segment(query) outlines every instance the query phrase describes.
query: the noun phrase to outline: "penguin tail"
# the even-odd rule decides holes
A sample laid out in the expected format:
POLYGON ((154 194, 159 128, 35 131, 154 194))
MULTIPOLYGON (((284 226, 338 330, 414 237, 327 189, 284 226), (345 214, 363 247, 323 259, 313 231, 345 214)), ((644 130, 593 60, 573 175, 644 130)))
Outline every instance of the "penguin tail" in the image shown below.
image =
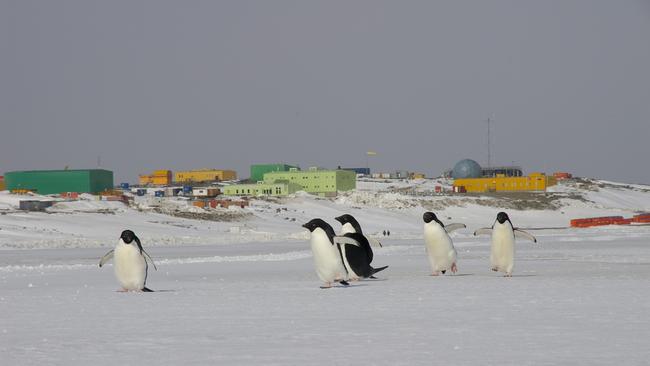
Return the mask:
POLYGON ((143 287, 142 291, 145 292, 154 292, 154 291, 146 287, 143 287))
POLYGON ((385 267, 373 268, 372 269, 371 274, 370 278, 371 277, 375 274, 389 267, 387 266, 383 266, 385 267))
POLYGON ((343 280, 338 282, 340 283, 340 284, 345 286, 349 286, 349 283, 347 281, 343 280))

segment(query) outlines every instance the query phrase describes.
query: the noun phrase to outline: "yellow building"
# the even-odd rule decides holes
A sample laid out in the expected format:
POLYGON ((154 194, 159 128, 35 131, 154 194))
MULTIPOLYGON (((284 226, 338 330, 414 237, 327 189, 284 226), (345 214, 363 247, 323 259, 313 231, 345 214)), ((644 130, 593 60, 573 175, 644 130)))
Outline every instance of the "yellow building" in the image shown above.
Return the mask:
POLYGON ((237 175, 235 171, 231 170, 202 169, 200 170, 182 171, 176 172, 175 177, 175 181, 179 183, 192 183, 201 182, 220 181, 233 180, 237 179, 237 175))
POLYGON ((453 185, 455 191, 478 192, 503 192, 526 191, 545 191, 546 188, 557 184, 557 178, 543 174, 545 173, 532 173, 528 176, 520 177, 507 177, 503 175, 498 175, 495 177, 456 179, 453 185))
POLYGON ((148 175, 139 175, 139 184, 142 185, 161 185, 159 186, 170 185, 172 182, 172 171, 168 170, 155 170, 152 174, 148 175))

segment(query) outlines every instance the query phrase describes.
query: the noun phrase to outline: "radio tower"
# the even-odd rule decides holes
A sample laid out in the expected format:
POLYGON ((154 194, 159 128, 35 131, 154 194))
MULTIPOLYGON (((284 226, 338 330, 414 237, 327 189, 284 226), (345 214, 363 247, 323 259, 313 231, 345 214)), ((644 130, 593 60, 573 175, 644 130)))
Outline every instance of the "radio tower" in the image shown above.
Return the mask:
POLYGON ((488 118, 487 121, 487 150, 488 154, 487 161, 488 168, 492 167, 491 166, 491 149, 490 136, 490 132, 491 122, 492 122, 490 118, 488 118))

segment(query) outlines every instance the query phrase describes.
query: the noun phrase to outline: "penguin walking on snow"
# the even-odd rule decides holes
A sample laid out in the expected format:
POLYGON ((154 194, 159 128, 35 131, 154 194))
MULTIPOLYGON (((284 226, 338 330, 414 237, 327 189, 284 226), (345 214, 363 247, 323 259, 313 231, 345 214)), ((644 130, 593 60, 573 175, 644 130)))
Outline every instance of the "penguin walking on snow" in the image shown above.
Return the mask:
POLYGON ((370 267, 374 255, 371 247, 370 242, 374 240, 375 245, 382 246, 380 242, 374 239, 367 238, 363 233, 359 223, 352 215, 346 214, 334 218, 342 224, 341 235, 354 240, 359 243, 359 246, 342 247, 344 264, 352 280, 357 280, 361 278, 370 278, 375 279, 374 274, 387 268, 388 266, 377 268, 370 267))
POLYGON ((115 248, 103 256, 98 264, 101 268, 109 259, 114 258, 114 266, 115 274, 124 291, 133 291, 154 292, 146 287, 146 283, 148 272, 148 261, 157 269, 151 257, 144 250, 138 237, 130 230, 124 230, 121 234, 120 238, 115 248))
POLYGON ((492 271, 505 272, 505 277, 511 277, 514 266, 515 242, 515 238, 524 238, 530 240, 535 243, 537 242, 536 238, 532 235, 520 229, 514 228, 508 216, 505 212, 499 212, 495 222, 491 228, 482 228, 475 231, 474 235, 484 235, 491 234, 491 251, 490 258, 492 271))
POLYGON ((333 282, 338 282, 344 286, 348 286, 349 275, 344 264, 343 257, 344 249, 353 246, 359 246, 359 242, 344 236, 336 236, 332 227, 322 219, 316 218, 303 225, 302 226, 310 231, 310 244, 313 255, 316 273, 325 284, 320 288, 330 288, 333 282))
POLYGON ((424 235, 425 247, 432 270, 432 276, 438 276, 440 273, 445 274, 448 269, 453 273, 457 273, 457 252, 448 233, 454 230, 467 227, 464 224, 456 223, 445 225, 439 220, 433 212, 425 212, 423 216, 424 224, 424 235))

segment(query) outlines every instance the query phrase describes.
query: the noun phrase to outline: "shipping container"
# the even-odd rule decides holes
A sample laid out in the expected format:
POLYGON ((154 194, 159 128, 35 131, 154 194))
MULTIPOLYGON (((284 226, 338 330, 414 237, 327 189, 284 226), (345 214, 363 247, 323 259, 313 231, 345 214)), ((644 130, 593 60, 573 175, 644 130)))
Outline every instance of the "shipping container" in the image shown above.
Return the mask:
POLYGON ((124 182, 120 184, 120 188, 124 190, 129 190, 130 188, 130 184, 128 183, 124 183, 124 182))
POLYGON ((137 189, 136 191, 136 195, 139 196, 144 196, 147 192, 147 190, 145 189, 137 189))
POLYGON ((113 172, 101 169, 89 169, 85 170, 53 170, 31 171, 22 171, 6 172, 5 177, 8 190, 29 190, 41 194, 59 194, 63 192, 97 193, 114 187, 113 180, 113 172))
POLYGON ((192 205, 196 207, 205 208, 206 204, 206 202, 204 201, 194 201, 193 200, 192 205))
POLYGON ((220 193, 220 189, 216 188, 193 188, 192 193, 193 196, 198 197, 214 197, 219 195, 220 193))
POLYGON ((192 186, 186 185, 184 185, 182 189, 183 194, 186 195, 190 195, 192 192, 192 186))
POLYGON ((159 190, 157 191, 155 191, 155 197, 164 197, 165 195, 165 191, 159 190))

